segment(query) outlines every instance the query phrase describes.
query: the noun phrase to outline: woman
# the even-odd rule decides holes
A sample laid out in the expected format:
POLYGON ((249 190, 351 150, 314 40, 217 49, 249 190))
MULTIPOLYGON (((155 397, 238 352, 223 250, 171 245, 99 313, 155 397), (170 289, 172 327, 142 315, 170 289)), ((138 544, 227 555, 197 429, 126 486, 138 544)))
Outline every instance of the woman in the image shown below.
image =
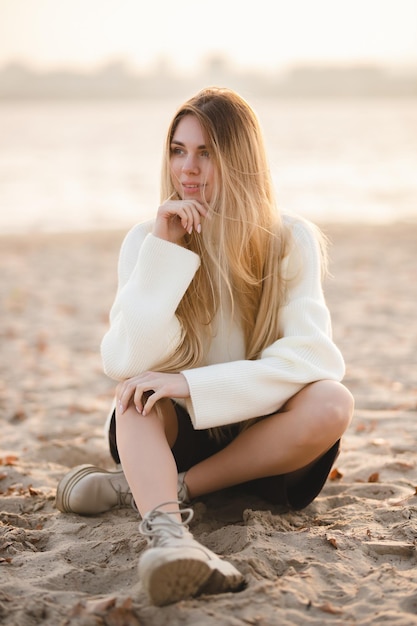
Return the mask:
POLYGON ((162 202, 153 221, 135 226, 123 242, 119 262, 119 287, 110 315, 110 327, 101 344, 105 373, 119 382, 110 430, 111 454, 123 469, 111 473, 89 465, 73 469, 58 485, 57 506, 62 511, 91 514, 134 502, 142 518, 140 530, 150 544, 139 560, 139 574, 152 602, 161 605, 201 594, 238 590, 244 579, 235 567, 194 540, 187 527, 193 511, 180 505, 197 497, 238 484, 246 484, 266 499, 300 510, 318 495, 338 454, 340 438, 350 423, 353 410, 352 396, 340 382, 344 374, 343 358, 331 339, 331 323, 320 285, 325 261, 322 240, 317 230, 304 220, 281 216, 276 207, 260 127, 255 113, 239 95, 227 89, 211 88, 199 92, 178 110, 168 129, 161 187, 162 202))

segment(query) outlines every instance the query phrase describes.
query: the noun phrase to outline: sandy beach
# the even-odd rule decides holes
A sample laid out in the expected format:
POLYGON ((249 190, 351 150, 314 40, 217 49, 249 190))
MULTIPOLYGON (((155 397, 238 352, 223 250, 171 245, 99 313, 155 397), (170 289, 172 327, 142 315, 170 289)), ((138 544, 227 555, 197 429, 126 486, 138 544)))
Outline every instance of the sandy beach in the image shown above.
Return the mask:
POLYGON ((159 609, 150 605, 137 577, 137 560, 146 543, 137 533, 138 517, 132 509, 115 510, 92 518, 61 514, 54 506, 56 484, 71 467, 86 462, 113 468, 102 431, 113 395, 114 383, 103 375, 98 346, 107 327, 109 309, 115 293, 117 257, 124 232, 17 235, 0 237, 1 297, 0 419, 1 423, 0 474, 0 623, 10 626, 142 626, 335 625, 417 625, 417 256, 417 224, 322 226, 330 239, 331 275, 324 287, 333 318, 334 337, 348 363, 345 382, 356 398, 355 417, 343 441, 342 451, 320 497, 302 512, 284 512, 234 489, 197 500, 192 530, 201 542, 229 559, 246 576, 247 586, 241 593, 201 597, 159 609))

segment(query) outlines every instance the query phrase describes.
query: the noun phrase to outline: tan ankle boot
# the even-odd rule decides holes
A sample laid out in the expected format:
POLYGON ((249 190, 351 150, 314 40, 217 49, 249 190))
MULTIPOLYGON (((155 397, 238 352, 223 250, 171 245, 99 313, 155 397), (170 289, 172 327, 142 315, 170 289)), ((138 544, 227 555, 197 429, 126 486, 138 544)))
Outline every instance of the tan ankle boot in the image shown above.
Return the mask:
POLYGON ((178 511, 166 512, 156 508, 144 516, 139 528, 140 532, 147 538, 149 546, 140 557, 138 567, 141 581, 149 596, 152 603, 158 606, 166 605, 180 600, 197 596, 206 593, 214 594, 241 589, 244 583, 244 577, 232 564, 224 560, 194 539, 188 528, 188 523, 192 518, 194 512, 190 509, 183 509, 180 514, 185 516, 185 520, 181 523, 176 518, 178 511))
MULTIPOLYGON (((96 515, 115 508, 126 508, 131 507, 137 510, 133 496, 122 469, 110 471, 86 464, 73 468, 60 482, 57 488, 55 505, 61 512, 85 515, 96 515)), ((178 475, 178 498, 181 502, 188 503, 189 499, 188 491, 184 481, 185 472, 178 475)))

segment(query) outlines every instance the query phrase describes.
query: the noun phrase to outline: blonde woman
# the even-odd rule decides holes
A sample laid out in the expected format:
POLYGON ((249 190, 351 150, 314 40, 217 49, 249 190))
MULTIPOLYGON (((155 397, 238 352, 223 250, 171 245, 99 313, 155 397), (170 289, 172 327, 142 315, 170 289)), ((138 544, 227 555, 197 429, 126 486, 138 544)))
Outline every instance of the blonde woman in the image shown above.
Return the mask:
POLYGON ((72 470, 57 487, 57 506, 61 511, 91 514, 134 503, 142 519, 139 530, 150 542, 139 561, 139 575, 152 603, 162 605, 202 594, 238 590, 245 581, 237 568, 196 541, 188 529, 193 509, 183 507, 199 497, 241 483, 271 502, 301 510, 321 491, 339 449, 340 439, 351 421, 353 397, 341 383, 344 373, 344 360, 331 338, 331 323, 321 284, 325 261, 324 245, 318 230, 305 220, 281 215, 276 206, 261 131, 255 112, 239 95, 229 89, 207 88, 180 107, 168 128, 162 175, 162 202, 153 221, 136 225, 126 236, 120 253, 118 291, 110 313, 110 327, 101 344, 105 374, 119 381, 109 435, 113 458, 122 468, 109 472, 87 464, 72 470))

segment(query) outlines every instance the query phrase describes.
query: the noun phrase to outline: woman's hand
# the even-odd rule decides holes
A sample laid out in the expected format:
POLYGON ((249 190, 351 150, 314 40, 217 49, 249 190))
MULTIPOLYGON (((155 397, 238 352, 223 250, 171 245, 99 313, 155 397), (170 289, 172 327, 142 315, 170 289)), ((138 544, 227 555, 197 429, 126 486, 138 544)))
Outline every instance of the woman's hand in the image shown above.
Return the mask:
POLYGON ((202 219, 208 216, 208 208, 195 199, 176 200, 167 200, 159 207, 156 218, 153 230, 153 234, 158 237, 174 243, 178 243, 183 238, 186 233, 191 234, 193 230, 200 234, 202 227, 202 219))
POLYGON ((135 406, 137 411, 144 416, 149 413, 157 401, 163 398, 188 398, 190 394, 187 381, 183 374, 171 373, 147 372, 122 382, 117 386, 116 395, 116 400, 119 411, 122 415, 132 401, 135 406))

